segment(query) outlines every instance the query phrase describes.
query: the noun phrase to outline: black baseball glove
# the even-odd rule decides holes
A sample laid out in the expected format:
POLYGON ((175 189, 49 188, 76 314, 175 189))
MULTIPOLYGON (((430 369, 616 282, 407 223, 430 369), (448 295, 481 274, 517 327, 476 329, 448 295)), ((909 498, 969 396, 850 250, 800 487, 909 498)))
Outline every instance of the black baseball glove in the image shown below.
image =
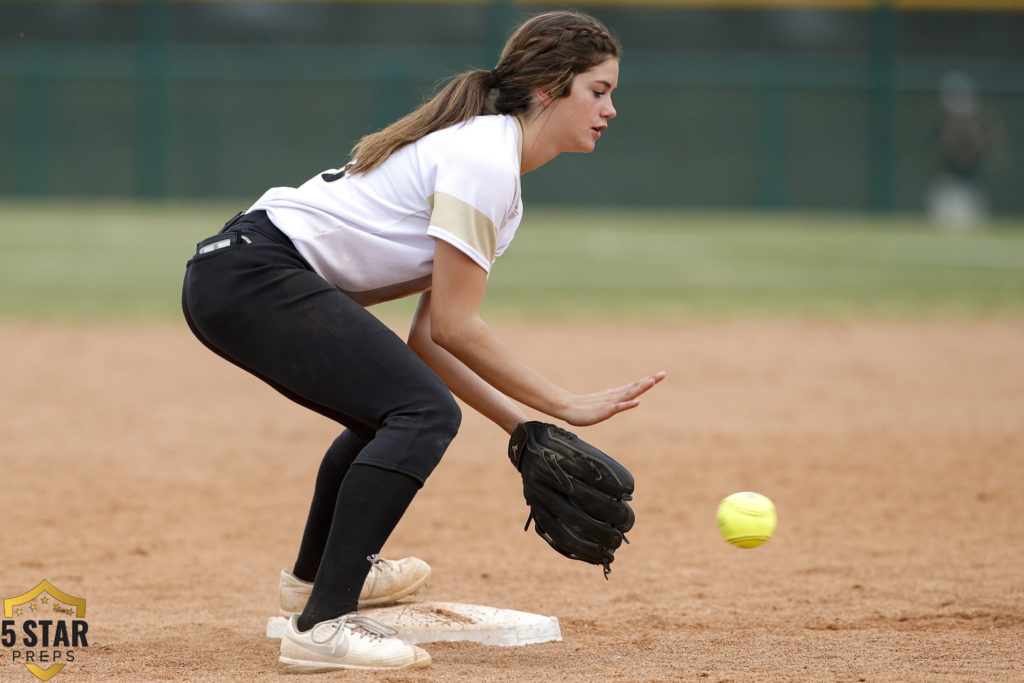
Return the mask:
POLYGON ((626 538, 624 534, 632 528, 635 518, 633 511, 628 503, 634 488, 634 477, 625 467, 603 452, 571 433, 552 424, 535 421, 520 423, 511 435, 508 456, 522 475, 524 496, 531 510, 524 529, 528 529, 532 519, 536 531, 555 550, 569 558, 603 566, 606 579, 616 550, 626 538))

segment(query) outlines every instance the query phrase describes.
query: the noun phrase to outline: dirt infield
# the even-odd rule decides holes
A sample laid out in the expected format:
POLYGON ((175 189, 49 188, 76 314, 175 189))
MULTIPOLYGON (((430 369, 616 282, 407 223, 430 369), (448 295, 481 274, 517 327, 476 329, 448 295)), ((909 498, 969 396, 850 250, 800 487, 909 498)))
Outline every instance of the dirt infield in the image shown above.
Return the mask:
MULTIPOLYGON (((315 680, 614 681, 880 680, 983 681, 1024 680, 1024 553, 1016 534, 1024 514, 1024 321, 889 323, 668 323, 629 327, 588 323, 494 326, 534 366, 572 387, 593 390, 663 368, 670 374, 636 411, 579 432, 625 462, 636 473, 636 526, 606 582, 599 568, 563 559, 523 526, 527 513, 500 431, 467 410, 462 432, 384 550, 389 557, 413 554, 431 562, 435 576, 418 599, 475 603, 558 616, 564 641, 516 648, 457 643, 427 645, 434 665, 413 673, 324 675, 315 680), (780 521, 776 538, 755 551, 729 547, 718 535, 713 516, 718 499, 740 490, 758 490, 776 500, 780 521)), ((266 618, 275 612, 277 571, 293 561, 319 457, 337 430, 204 350, 182 326, 105 328, 0 325, 3 550, 0 597, 18 596, 44 579, 88 603, 88 641, 58 681, 278 680, 277 642, 263 637, 266 618)), ((0 680, 36 681, 12 656, 16 648, 0 648, 0 680)))

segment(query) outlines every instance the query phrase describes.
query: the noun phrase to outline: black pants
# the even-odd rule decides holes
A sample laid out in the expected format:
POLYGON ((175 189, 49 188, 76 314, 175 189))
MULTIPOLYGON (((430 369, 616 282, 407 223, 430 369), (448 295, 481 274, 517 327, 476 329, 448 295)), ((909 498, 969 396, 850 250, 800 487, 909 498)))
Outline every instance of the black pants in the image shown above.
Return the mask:
POLYGON ((234 220, 217 236, 205 240, 187 265, 183 289, 183 312, 191 330, 211 350, 263 380, 294 401, 346 426, 366 443, 355 462, 406 474, 423 484, 441 458, 460 425, 461 413, 451 394, 439 377, 394 333, 369 312, 316 274, 291 243, 269 220, 264 212, 256 211, 234 220))
POLYGON ((461 413, 446 385, 395 334, 359 305, 317 275, 286 236, 271 223, 264 212, 254 212, 231 221, 221 233, 202 242, 186 268, 182 301, 185 317, 194 334, 211 350, 260 378, 291 399, 349 428, 326 451, 317 477, 312 502, 294 570, 298 577, 315 583, 297 624, 302 629, 356 610, 359 594, 374 558, 445 451, 460 425, 461 413))

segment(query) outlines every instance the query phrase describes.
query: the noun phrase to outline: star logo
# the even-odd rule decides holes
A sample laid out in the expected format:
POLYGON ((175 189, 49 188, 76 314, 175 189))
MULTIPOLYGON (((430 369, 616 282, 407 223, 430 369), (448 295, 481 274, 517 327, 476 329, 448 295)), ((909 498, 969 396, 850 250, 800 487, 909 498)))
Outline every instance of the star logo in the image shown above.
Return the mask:
POLYGON ((10 658, 13 663, 20 663, 41 681, 47 681, 63 670, 66 664, 55 655, 69 653, 68 661, 74 661, 72 648, 88 647, 87 633, 88 625, 84 619, 86 611, 86 600, 63 592, 44 579, 35 587, 22 595, 4 599, 4 633, 3 646, 8 649, 16 642, 20 646, 23 642, 27 650, 19 648, 11 650, 10 658), (50 605, 52 601, 53 612, 73 618, 70 622, 61 617, 55 620, 45 617, 36 621, 34 614, 31 620, 18 624, 12 617, 25 615, 23 607, 27 607, 29 614, 35 613, 43 605, 50 605), (16 629, 25 629, 19 638, 16 629), (43 658, 44 653, 53 658, 43 658), (45 663, 50 664, 45 668, 41 667, 45 663), (58 648, 63 646, 69 649, 58 648))

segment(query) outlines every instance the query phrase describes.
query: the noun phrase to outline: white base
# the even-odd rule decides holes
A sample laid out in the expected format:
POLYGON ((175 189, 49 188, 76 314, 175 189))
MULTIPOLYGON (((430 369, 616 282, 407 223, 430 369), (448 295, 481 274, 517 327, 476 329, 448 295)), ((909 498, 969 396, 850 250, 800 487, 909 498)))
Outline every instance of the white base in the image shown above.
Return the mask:
MULTIPOLYGON (((467 604, 446 602, 415 602, 374 609, 361 610, 358 615, 372 618, 399 631, 397 637, 411 644, 445 641, 469 641, 498 646, 516 646, 562 640, 557 617, 550 617, 519 611, 467 604)), ((266 637, 281 639, 288 621, 285 617, 278 616, 268 619, 266 637)))

